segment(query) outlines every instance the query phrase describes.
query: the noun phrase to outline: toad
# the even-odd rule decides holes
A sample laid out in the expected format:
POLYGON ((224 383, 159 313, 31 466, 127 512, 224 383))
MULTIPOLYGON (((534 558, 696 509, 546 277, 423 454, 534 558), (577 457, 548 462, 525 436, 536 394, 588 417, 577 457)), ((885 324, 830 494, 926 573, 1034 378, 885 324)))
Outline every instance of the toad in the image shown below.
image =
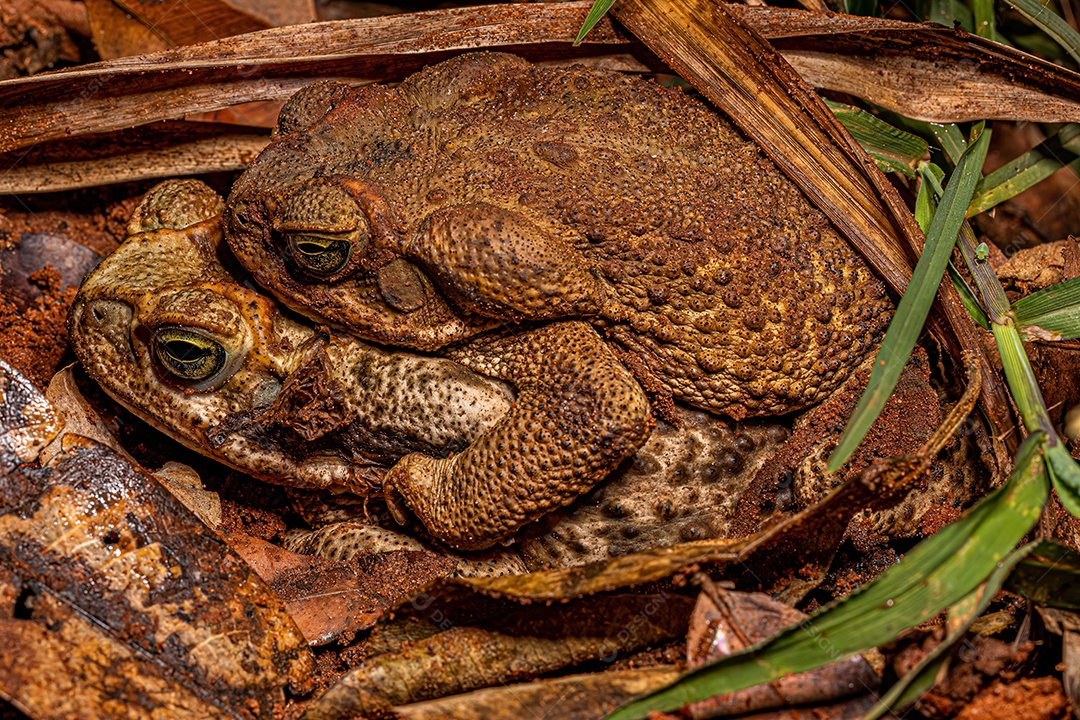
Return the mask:
POLYGON ((349 490, 368 495, 381 485, 396 516, 404 520, 407 505, 435 537, 461 549, 484 548, 591 487, 643 443, 653 427, 647 401, 639 385, 586 323, 566 322, 475 339, 446 351, 454 360, 377 348, 340 333, 311 328, 280 312, 273 302, 244 286, 240 277, 229 271, 220 217, 221 199, 197 181, 172 181, 158 186, 141 202, 128 229, 131 236, 84 281, 69 318, 72 347, 89 374, 114 398, 152 425, 202 453, 264 480, 301 487, 349 490))
POLYGON ((429 67, 393 87, 313 83, 284 105, 273 140, 235 185, 226 206, 226 232, 231 249, 257 282, 299 313, 380 343, 431 351, 510 323, 576 318, 591 323, 664 410, 674 399, 737 419, 796 411, 826 398, 877 345, 893 309, 879 281, 828 222, 755 146, 704 104, 680 91, 628 76, 581 67, 544 68, 508 54, 475 52, 429 67))

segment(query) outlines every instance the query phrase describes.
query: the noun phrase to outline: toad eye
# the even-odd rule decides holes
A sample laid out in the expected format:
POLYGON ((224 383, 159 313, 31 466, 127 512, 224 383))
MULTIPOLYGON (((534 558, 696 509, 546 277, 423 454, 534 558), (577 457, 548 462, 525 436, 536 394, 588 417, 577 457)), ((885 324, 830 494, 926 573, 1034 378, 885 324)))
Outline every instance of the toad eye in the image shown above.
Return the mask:
POLYGON ((349 240, 310 234, 287 234, 287 245, 294 262, 305 272, 320 278, 333 276, 346 267, 351 256, 354 244, 349 240))
POLYGON ((199 333, 179 328, 166 327, 158 329, 154 334, 153 345, 157 359, 165 369, 182 380, 193 381, 202 381, 212 378, 223 370, 226 364, 227 356, 225 348, 219 343, 199 333))

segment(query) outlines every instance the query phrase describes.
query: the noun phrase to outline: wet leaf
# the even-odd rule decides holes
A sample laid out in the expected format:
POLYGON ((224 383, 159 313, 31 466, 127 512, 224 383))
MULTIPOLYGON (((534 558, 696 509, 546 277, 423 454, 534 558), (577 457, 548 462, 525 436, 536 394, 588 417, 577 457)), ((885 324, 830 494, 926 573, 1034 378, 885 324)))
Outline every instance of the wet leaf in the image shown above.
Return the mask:
POLYGON ((110 448, 70 434, 62 452, 43 468, 20 463, 20 454, 56 431, 56 419, 44 398, 22 378, 0 362, 0 596, 6 600, 0 618, 0 693, 34 718, 84 716, 87 708, 99 709, 101 714, 146 717, 165 708, 176 718, 268 717, 284 703, 284 687, 307 690, 314 664, 303 639, 275 595, 210 531, 148 476, 140 474, 110 448))

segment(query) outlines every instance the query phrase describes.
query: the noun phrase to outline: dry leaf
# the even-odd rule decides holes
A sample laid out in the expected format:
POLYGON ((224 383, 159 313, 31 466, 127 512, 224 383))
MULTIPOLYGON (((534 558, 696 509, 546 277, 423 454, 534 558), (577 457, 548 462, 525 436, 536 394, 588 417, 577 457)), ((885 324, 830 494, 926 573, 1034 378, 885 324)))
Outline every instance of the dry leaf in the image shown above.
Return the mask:
POLYGON ((23 378, 0 362, 0 596, 5 600, 0 617, 0 694, 34 718, 123 716, 148 718, 164 711, 177 718, 268 717, 284 704, 284 686, 303 692, 309 685, 314 663, 303 639, 279 601, 246 564, 149 477, 138 472, 111 448, 69 433, 62 452, 43 468, 27 465, 26 451, 56 432, 57 419, 45 399, 23 378))
POLYGON ((550 680, 492 688, 432 701, 392 708, 403 720, 519 720, 523 718, 558 718, 562 720, 594 720, 604 716, 634 696, 656 689, 678 678, 678 671, 668 665, 651 668, 569 676, 550 680))
MULTIPOLYGON (((707 583, 698 598, 687 637, 689 668, 695 668, 736 653, 769 637, 787 626, 796 624, 806 619, 807 615, 760 593, 745 593, 728 591, 707 583)), ((723 717, 791 705, 819 705, 842 698, 875 692, 880 684, 880 678, 863 656, 857 655, 807 672, 787 676, 777 681, 718 696, 686 706, 681 712, 695 719, 723 717)))
POLYGON ((323 558, 290 552, 272 544, 238 532, 230 532, 226 538, 230 548, 242 557, 277 593, 310 644, 321 645, 343 637, 348 642, 357 631, 369 628, 393 606, 411 597, 421 587, 438 577, 446 577, 454 566, 449 559, 430 552, 418 551, 399 551, 369 554, 347 563, 332 562, 323 558))
MULTIPOLYGON (((684 635, 693 602, 680 594, 664 593, 656 595, 619 595, 588 598, 565 604, 528 606, 484 620, 484 628, 458 625, 456 616, 447 614, 431 621, 450 629, 402 646, 399 650, 366 659, 311 705, 303 720, 336 720, 360 714, 369 715, 388 711, 390 707, 533 677, 588 660, 614 661, 622 653, 684 635)), ((434 619, 437 611, 420 596, 412 601, 412 609, 417 615, 434 619)), ((473 603, 457 610, 463 617, 483 616, 483 604, 473 603)))

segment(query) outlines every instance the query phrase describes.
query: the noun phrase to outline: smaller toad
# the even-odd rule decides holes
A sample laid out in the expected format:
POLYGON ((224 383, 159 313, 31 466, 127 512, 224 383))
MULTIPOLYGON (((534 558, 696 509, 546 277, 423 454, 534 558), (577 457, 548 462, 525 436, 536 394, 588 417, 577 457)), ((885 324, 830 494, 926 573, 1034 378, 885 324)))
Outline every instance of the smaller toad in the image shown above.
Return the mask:
POLYGON ((451 348, 451 360, 383 350, 342 334, 310 328, 281 313, 271 301, 242 285, 229 271, 220 218, 221 199, 196 181, 172 181, 158 186, 141 202, 128 229, 132 236, 84 281, 68 321, 73 349, 89 373, 112 396, 147 422, 197 451, 269 482, 301 487, 343 489, 366 495, 381 489, 400 521, 410 508, 434 536, 462 550, 485 548, 551 509, 572 501, 634 452, 647 438, 653 423, 643 391, 587 324, 565 323, 489 337, 451 348))

